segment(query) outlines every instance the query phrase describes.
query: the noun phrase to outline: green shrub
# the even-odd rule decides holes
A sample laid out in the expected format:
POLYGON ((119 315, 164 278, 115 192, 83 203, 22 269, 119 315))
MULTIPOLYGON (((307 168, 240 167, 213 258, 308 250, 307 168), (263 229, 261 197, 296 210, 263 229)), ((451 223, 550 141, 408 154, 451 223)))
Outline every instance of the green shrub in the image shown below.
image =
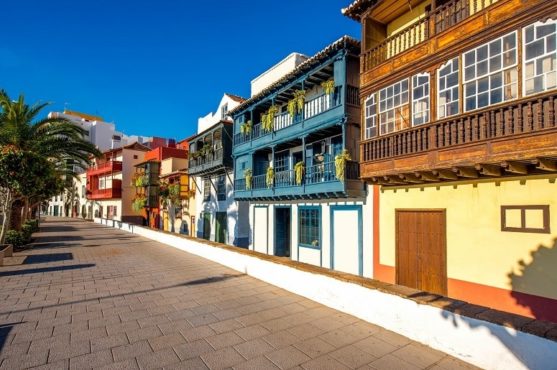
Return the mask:
POLYGON ((25 239, 23 233, 20 231, 14 230, 10 230, 8 231, 7 231, 5 240, 7 244, 12 244, 14 248, 15 247, 19 247, 25 244, 25 239))
POLYGON ((23 224, 21 228, 21 232, 24 239, 24 243, 26 244, 30 242, 31 240, 31 236, 33 232, 33 226, 29 224, 25 223, 27 224, 23 224))
POLYGON ((25 222, 25 225, 30 225, 33 233, 39 231, 39 224, 37 219, 30 219, 25 222))

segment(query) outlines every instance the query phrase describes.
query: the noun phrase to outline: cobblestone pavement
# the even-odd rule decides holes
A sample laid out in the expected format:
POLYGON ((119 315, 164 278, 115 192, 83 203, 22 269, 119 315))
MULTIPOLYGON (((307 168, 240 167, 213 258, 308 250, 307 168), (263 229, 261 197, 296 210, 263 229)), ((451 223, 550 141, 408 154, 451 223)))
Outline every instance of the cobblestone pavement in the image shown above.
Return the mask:
POLYGON ((154 368, 177 369, 287 369, 291 368, 306 369, 471 369, 469 365, 396 334, 212 262, 147 239, 87 222, 68 219, 51 219, 43 223, 34 248, 16 255, 27 258, 16 257, 5 259, 5 266, 0 267, 0 369, 36 368, 45 369, 141 369, 154 368))

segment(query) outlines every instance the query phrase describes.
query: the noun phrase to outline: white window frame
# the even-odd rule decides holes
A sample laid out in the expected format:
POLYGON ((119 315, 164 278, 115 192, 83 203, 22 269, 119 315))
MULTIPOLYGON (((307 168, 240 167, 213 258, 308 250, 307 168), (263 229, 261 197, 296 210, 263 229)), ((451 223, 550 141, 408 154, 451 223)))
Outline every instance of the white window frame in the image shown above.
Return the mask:
POLYGON ((377 93, 373 93, 365 100, 364 107, 364 111, 365 115, 364 120, 364 139, 369 139, 375 136, 379 136, 378 127, 378 116, 377 114, 378 110, 377 93), (368 109, 368 101, 374 99, 373 103, 375 106, 375 111, 373 114, 369 114, 368 109), (375 135, 371 135, 372 129, 375 128, 375 135), (368 127, 368 119, 370 119, 372 124, 368 127))
MULTIPOLYGON (((397 114, 401 116, 400 109, 406 107, 410 112, 410 87, 410 78, 404 78, 392 84, 381 89, 377 93, 378 119, 379 135, 386 135, 395 132, 401 131, 401 128, 397 129, 397 114), (393 88, 394 91, 395 85, 401 85, 405 80, 407 86, 406 95, 406 102, 402 103, 402 98, 403 92, 402 88, 396 95, 393 91, 393 97, 386 97, 385 102, 389 99, 393 99, 393 107, 384 111, 385 112, 381 111, 381 92, 385 90, 388 91, 388 89, 393 88), (383 132, 382 127, 387 125, 387 123, 382 122, 381 117, 382 114, 387 112, 391 110, 393 111, 393 130, 383 132), (394 103, 395 98, 397 95, 400 96, 400 100, 398 104, 394 103)), ((408 120, 409 128, 411 127, 411 118, 409 114, 408 120)))
POLYGON ((484 43, 461 54, 462 72, 462 112, 469 112, 505 102, 511 101, 518 98, 518 34, 516 30, 496 38, 492 39, 484 43), (488 85, 488 90, 481 94, 487 93, 488 101, 487 105, 478 107, 478 97, 477 84, 479 80, 487 78, 490 85, 492 77, 501 72, 501 78, 502 100, 498 102, 492 102, 491 99, 492 88, 488 85), (486 61, 487 65, 487 73, 480 76, 477 73, 477 64, 474 60, 475 73, 474 77, 470 79, 466 80, 466 54, 475 53, 484 46, 488 48, 486 61), (489 64, 491 58, 489 54, 489 45, 496 41, 501 41, 501 50, 499 55, 501 64, 498 69, 491 71, 489 64), (475 101, 475 107, 471 109, 467 109, 467 101, 468 97, 466 88, 467 84, 476 82, 476 91, 474 95, 475 101), (503 52, 503 45, 502 40, 514 34, 515 42, 515 47, 503 52), (504 80, 504 72, 512 70, 516 69, 517 77, 516 81, 512 82, 506 84, 504 80), (504 67, 504 62, 503 58, 505 53, 512 52, 514 49, 515 57, 514 63, 504 67), (516 96, 511 98, 506 99, 505 94, 505 88, 514 84, 516 85, 516 96))
MULTIPOLYGON (((457 115, 461 113, 460 104, 461 98, 459 91, 461 84, 460 72, 462 64, 460 59, 462 55, 458 55, 448 61, 437 68, 436 75, 437 79, 436 86, 436 94, 437 102, 436 100, 437 119, 440 120, 457 115), (455 61, 455 59, 458 63, 458 70, 455 72, 458 74, 457 83, 457 90, 458 96, 456 100, 451 100, 450 104, 451 103, 456 102, 458 108, 456 113, 450 114, 446 114, 446 108, 448 104, 444 104, 445 109, 445 114, 442 118, 440 115, 440 97, 441 93, 440 84, 440 73, 441 69, 447 67, 455 61)), ((448 90, 446 86, 443 92, 448 90)), ((452 85, 451 90, 455 87, 452 85)), ((454 73, 455 71, 451 72, 454 73)))
MULTIPOLYGON (((535 27, 539 25, 546 25, 550 23, 554 23, 557 29, 557 19, 548 18, 546 22, 538 21, 522 28, 522 87, 522 94, 524 97, 533 95, 541 93, 548 91, 546 80, 547 74, 552 72, 547 72, 542 74, 543 78, 543 88, 541 91, 528 94, 526 91, 526 62, 527 64, 526 55, 526 48, 527 44, 526 37, 526 29, 530 27, 534 27, 534 31, 535 33, 535 27)), ((557 47, 556 50, 548 53, 547 50, 544 54, 533 59, 534 63, 534 69, 538 59, 542 59, 553 54, 557 54, 557 47)), ((538 76, 534 75, 533 79, 538 76)), ((550 88, 555 90, 555 87, 550 88)), ((533 42, 537 41, 535 38, 533 42)), ((534 39, 536 35, 534 33, 534 39)), ((548 36, 544 36, 545 39, 548 36)), ((557 71, 557 65, 556 68, 557 71)))
POLYGON ((431 101, 430 97, 431 83, 431 75, 427 72, 419 73, 412 76, 411 81, 410 90, 411 88, 411 107, 410 105, 411 113, 411 117, 412 127, 419 126, 430 122, 431 118, 431 101), (416 100, 414 97, 414 90, 416 87, 414 84, 414 79, 421 77, 427 77, 427 88, 424 95, 420 98, 416 100), (415 113, 416 115, 415 107, 415 103, 423 102, 421 101, 426 101, 426 109, 418 114, 426 114, 427 118, 424 122, 417 124, 415 122, 415 113))

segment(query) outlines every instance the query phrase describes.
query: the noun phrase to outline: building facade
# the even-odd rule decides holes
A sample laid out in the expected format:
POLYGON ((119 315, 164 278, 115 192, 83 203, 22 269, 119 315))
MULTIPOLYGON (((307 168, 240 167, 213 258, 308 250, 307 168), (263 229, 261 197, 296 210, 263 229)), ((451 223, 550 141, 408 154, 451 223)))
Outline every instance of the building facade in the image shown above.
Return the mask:
POLYGON ((246 247, 248 243, 249 228, 246 202, 235 201, 233 194, 234 178, 232 154, 232 146, 233 124, 228 113, 244 100, 231 94, 224 94, 216 112, 199 119, 197 135, 189 139, 189 147, 190 151, 188 172, 196 190, 195 200, 196 218, 191 218, 197 237, 231 245, 246 247))
POLYGON ((557 321, 557 273, 547 265, 556 260, 557 220, 556 176, 557 166, 557 43, 557 3, 550 1, 491 0, 413 1, 383 0, 357 0, 342 12, 362 24, 361 84, 360 95, 362 108, 361 176, 372 186, 375 200, 374 277, 379 280, 408 286, 527 316, 557 321))
POLYGON ((372 276, 371 264, 364 262, 372 259, 371 229, 364 230, 363 224, 371 224, 372 209, 365 185, 359 178, 359 154, 358 145, 360 129, 359 78, 359 42, 345 36, 310 58, 304 58, 297 66, 233 110, 234 121, 235 199, 249 202, 250 249, 262 253, 285 257, 302 262, 368 277, 372 276))
POLYGON ((138 143, 135 143, 124 147, 107 151, 103 153, 103 158, 95 160, 94 165, 86 170, 86 186, 87 198, 86 213, 96 218, 103 218, 139 224, 142 224, 142 216, 141 212, 134 210, 132 206, 135 190, 132 181, 133 176, 135 172, 135 165, 143 161, 143 156, 150 148, 138 143))

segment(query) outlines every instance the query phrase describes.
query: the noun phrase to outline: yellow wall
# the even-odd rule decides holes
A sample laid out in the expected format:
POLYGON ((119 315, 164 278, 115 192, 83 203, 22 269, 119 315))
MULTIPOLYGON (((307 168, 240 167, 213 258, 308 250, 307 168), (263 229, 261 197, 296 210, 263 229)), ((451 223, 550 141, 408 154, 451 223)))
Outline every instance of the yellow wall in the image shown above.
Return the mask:
POLYGON ((542 296, 557 299, 557 186, 555 175, 518 180, 516 179, 497 182, 492 181, 451 185, 403 188, 393 189, 383 188, 380 197, 380 263, 384 265, 395 266, 395 209, 424 208, 446 209, 447 225, 447 261, 448 277, 465 281, 506 289, 511 289, 542 296), (550 205, 550 234, 514 232, 501 232, 501 205, 550 205), (520 280, 520 286, 512 285, 509 273, 521 276, 521 260, 529 267, 533 260, 531 252, 538 252, 529 274, 520 280))
POLYGON ((425 7, 431 3, 431 1, 424 1, 416 6, 410 11, 406 13, 387 24, 387 37, 392 35, 409 26, 419 20, 425 17, 425 7))

